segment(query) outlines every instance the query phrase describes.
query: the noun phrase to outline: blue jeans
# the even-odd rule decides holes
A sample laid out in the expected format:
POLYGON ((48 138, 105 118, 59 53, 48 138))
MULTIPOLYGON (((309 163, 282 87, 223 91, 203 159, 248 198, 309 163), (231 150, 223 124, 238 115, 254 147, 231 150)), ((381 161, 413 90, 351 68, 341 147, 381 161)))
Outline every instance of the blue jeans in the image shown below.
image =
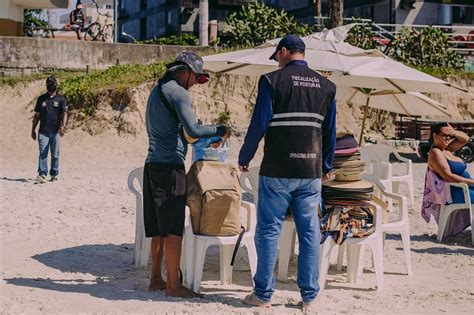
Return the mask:
POLYGON ((320 230, 317 210, 321 199, 321 179, 306 179, 278 178, 259 176, 259 182, 257 221, 255 239, 258 260, 256 273, 254 277, 255 287, 255 292, 258 298, 264 301, 270 301, 274 290, 275 278, 273 273, 277 258, 278 242, 282 224, 285 218, 289 206, 293 214, 299 241, 299 248, 297 281, 303 301, 308 302, 315 299, 318 292, 320 230))
POLYGON ((50 176, 57 176, 59 171, 59 151, 60 137, 59 133, 55 133, 45 134, 39 133, 38 137, 39 147, 39 157, 38 174, 46 176, 48 173, 48 162, 47 164, 48 151, 51 151, 51 165, 50 176))

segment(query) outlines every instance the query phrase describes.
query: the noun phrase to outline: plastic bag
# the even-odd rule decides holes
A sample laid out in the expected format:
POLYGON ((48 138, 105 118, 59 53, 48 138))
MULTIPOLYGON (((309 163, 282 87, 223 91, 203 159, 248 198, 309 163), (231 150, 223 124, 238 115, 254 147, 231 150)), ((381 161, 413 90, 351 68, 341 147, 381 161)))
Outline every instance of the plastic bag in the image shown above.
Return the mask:
POLYGON ((229 139, 225 140, 218 148, 214 148, 210 146, 213 143, 221 141, 221 137, 210 137, 212 138, 201 139, 193 144, 193 157, 192 161, 194 162, 198 160, 207 160, 224 162, 227 160, 230 147, 230 143, 229 139))

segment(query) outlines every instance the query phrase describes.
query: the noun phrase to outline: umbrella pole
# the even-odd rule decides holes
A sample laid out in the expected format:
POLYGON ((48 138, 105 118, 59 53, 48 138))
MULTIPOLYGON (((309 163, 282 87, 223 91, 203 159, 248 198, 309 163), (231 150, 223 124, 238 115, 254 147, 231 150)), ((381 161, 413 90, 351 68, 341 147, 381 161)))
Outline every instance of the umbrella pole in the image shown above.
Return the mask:
POLYGON ((368 107, 370 99, 370 91, 367 97, 366 104, 365 106, 363 119, 362 123, 362 127, 359 139, 359 146, 362 146, 363 142, 363 134, 365 127, 366 120, 368 115, 368 107))

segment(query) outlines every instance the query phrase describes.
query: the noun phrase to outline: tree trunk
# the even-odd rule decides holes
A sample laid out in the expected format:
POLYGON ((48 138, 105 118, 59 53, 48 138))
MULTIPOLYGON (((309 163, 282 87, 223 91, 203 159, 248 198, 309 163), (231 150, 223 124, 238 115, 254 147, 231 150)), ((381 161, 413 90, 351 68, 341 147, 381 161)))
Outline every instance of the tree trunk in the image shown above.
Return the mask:
POLYGON ((202 46, 208 46, 208 33, 209 9, 209 5, 208 0, 200 0, 199 5, 199 45, 202 46))
POLYGON ((329 22, 330 28, 333 28, 338 27, 343 25, 343 10, 344 0, 330 0, 329 3, 329 16, 330 20, 329 22))
MULTIPOLYGON (((321 8, 321 0, 315 0, 315 8, 316 16, 319 17, 322 15, 321 8)), ((316 18, 316 20, 315 21, 318 26, 317 25, 317 30, 318 30, 322 29, 321 24, 322 24, 322 20, 320 18, 316 18)))

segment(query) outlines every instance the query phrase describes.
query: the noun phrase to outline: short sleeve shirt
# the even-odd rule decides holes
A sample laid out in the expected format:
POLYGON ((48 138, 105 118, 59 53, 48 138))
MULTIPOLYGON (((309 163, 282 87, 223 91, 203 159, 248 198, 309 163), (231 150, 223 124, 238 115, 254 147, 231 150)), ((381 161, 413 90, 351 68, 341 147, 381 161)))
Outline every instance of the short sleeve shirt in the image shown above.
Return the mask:
POLYGON ((52 97, 47 93, 45 93, 38 98, 36 104, 35 108, 35 112, 38 112, 40 115, 40 125, 39 132, 44 134, 57 133, 60 127, 62 115, 67 112, 68 108, 66 99, 63 95, 57 94, 52 97))

